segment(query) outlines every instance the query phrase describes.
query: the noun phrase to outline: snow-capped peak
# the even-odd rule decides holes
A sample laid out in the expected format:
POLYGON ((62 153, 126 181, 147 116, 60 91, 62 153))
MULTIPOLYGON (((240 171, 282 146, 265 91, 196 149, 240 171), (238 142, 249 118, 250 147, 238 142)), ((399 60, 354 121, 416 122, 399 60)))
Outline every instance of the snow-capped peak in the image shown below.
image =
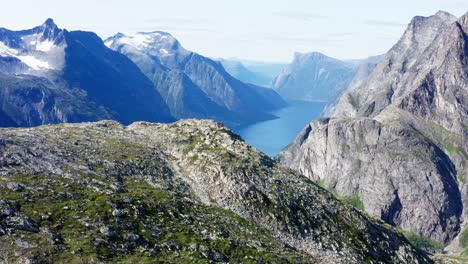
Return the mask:
POLYGON ((135 47, 141 49, 149 47, 150 42, 151 44, 152 39, 150 36, 139 34, 135 34, 137 35, 129 36, 125 36, 121 38, 120 37, 120 42, 124 44, 127 44, 135 47))
POLYGON ((105 41, 105 45, 111 48, 118 49, 118 47, 124 45, 131 48, 141 52, 149 53, 153 55, 160 56, 169 56, 172 54, 185 51, 181 46, 177 40, 170 34, 165 32, 157 31, 152 32, 139 32, 135 34, 131 35, 126 35, 119 33, 114 36, 109 38, 105 41))
POLYGON ((64 30, 59 29, 52 19, 47 19, 44 24, 29 30, 17 31, 6 31, 0 35, 0 39, 4 40, 0 44, 0 57, 11 57, 16 59, 23 63, 23 67, 18 68, 17 74, 21 73, 28 74, 41 75, 48 70, 53 69, 61 69, 65 61, 65 51, 66 43, 64 40, 64 30))

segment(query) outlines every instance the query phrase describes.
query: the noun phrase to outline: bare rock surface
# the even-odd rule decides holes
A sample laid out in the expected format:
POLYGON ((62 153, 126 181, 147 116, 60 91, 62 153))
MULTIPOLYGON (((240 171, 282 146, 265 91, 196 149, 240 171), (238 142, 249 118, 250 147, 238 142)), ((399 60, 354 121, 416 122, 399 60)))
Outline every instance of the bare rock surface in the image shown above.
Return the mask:
POLYGON ((444 11, 429 17, 414 17, 400 40, 385 56, 366 80, 357 86, 350 87, 339 100, 332 118, 324 118, 311 122, 278 157, 280 161, 297 170, 311 179, 320 181, 328 188, 340 195, 359 195, 366 211, 388 223, 447 245, 463 232, 467 218, 466 204, 468 195, 466 180, 468 176, 468 35, 468 13, 458 19, 444 11))
POLYGON ((431 263, 432 261, 408 242, 401 233, 345 204, 301 174, 286 168, 244 142, 224 126, 216 122, 199 120, 185 120, 172 124, 135 123, 127 127, 111 121, 92 123, 55 125, 26 129, 0 129, 0 194, 8 199, 0 205, 0 227, 14 228, 0 237, 0 255, 10 260, 18 261, 18 257, 54 262, 66 260, 109 261, 179 261, 243 262, 246 258, 258 261, 288 263, 431 263), (27 186, 21 193, 7 188, 7 184, 14 181, 27 186), (34 245, 30 247, 18 246, 17 239, 23 245, 34 245))

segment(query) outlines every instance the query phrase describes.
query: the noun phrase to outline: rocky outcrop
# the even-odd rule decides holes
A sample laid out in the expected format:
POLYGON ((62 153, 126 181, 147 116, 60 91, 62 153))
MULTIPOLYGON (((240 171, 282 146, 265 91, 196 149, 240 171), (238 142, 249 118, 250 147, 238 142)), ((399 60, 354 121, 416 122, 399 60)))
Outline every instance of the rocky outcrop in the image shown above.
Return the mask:
POLYGON ((8 201, 0 202, 0 225, 12 226, 11 232, 0 236, 0 256, 10 261, 26 258, 30 260, 56 262, 65 260, 143 262, 204 261, 239 262, 247 259, 258 262, 307 263, 318 261, 324 263, 431 263, 430 259, 411 246, 401 234, 336 199, 333 195, 298 173, 285 168, 247 144, 221 124, 210 121, 186 120, 171 124, 135 123, 127 127, 111 121, 91 123, 45 126, 29 129, 0 129, 0 195, 8 201), (8 215, 21 211, 22 219, 4 220, 4 206, 8 215), (8 183, 23 184, 23 189, 18 191, 8 188, 8 183))
POLYGON ((383 123, 373 119, 363 118, 354 120, 336 119, 326 119, 313 122, 306 127, 289 149, 286 149, 280 157, 282 162, 289 164, 311 179, 323 181, 327 187, 334 190, 341 195, 349 195, 358 194, 363 202, 366 212, 393 225, 425 235, 435 240, 445 242, 452 240, 460 230, 463 207, 461 195, 458 185, 457 172, 453 163, 447 154, 435 144, 425 138, 418 130, 404 125, 383 123))
POLYGON ((468 93, 467 42, 467 14, 458 19, 445 12, 438 12, 432 17, 415 17, 401 39, 386 55, 365 82, 358 86, 351 87, 340 99, 332 119, 317 120, 309 124, 296 139, 294 143, 282 152, 278 159, 313 179, 322 181, 329 188, 341 195, 360 194, 366 211, 392 225, 401 227, 447 245, 461 232, 466 224, 466 214, 468 163, 467 129, 468 125, 468 102, 466 97, 468 93))
POLYGON ((396 105, 400 108, 437 123, 460 134, 466 133, 462 123, 467 121, 462 119, 467 115, 466 90, 468 86, 466 72, 466 27, 462 26, 464 19, 463 17, 457 21, 456 17, 444 12, 439 12, 435 15, 428 17, 415 17, 411 22, 399 42, 388 52, 383 60, 372 73, 369 78, 361 87, 348 91, 341 99, 333 116, 374 116, 390 105, 396 105))
MULTIPOLYGON (((336 102, 329 102, 323 111, 323 116, 329 117, 337 114, 336 108, 337 104, 343 104, 342 100, 348 100, 349 94, 356 90, 365 83, 374 70, 378 64, 384 57, 384 55, 379 55, 377 56, 372 56, 365 59, 361 61, 355 62, 359 65, 356 73, 353 79, 349 85, 344 92, 343 91, 344 96, 340 94, 340 96, 336 98, 336 102)), ((340 111, 340 116, 346 116, 355 115, 355 109, 349 107, 347 112, 340 111)))

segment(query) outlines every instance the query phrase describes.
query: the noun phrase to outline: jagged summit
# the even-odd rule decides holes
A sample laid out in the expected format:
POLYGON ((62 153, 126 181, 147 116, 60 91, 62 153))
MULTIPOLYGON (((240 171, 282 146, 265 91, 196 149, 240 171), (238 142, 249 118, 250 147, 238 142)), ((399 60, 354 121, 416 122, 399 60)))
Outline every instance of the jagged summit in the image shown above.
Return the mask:
POLYGON ((458 19, 458 24, 459 24, 464 28, 465 34, 468 33, 467 30, 468 32, 468 12, 465 13, 465 14, 458 19))
POLYGON ((433 15, 442 19, 451 20, 457 19, 457 17, 450 13, 445 11, 440 10, 433 15))
POLYGON ((456 238, 467 225, 468 203, 466 178, 468 174, 468 96, 468 39, 466 35, 466 14, 458 19, 444 11, 431 16, 414 18, 401 38, 390 50, 365 81, 356 86, 350 86, 340 98, 333 118, 325 123, 313 121, 279 157, 285 163, 313 179, 321 180, 340 195, 360 195, 366 211, 390 224, 395 225, 437 241, 445 246, 454 241, 458 243, 456 238))
POLYGON ((42 25, 43 27, 56 28, 58 27, 55 23, 53 19, 52 18, 48 18, 42 25))
POLYGON ((67 31, 63 29, 60 29, 55 23, 53 19, 49 18, 42 24, 42 25, 33 29, 34 33, 37 34, 41 34, 40 39, 43 41, 47 40, 52 42, 56 45, 65 40, 64 39, 64 38, 67 31))
POLYGON ((421 59, 424 53, 428 53, 437 48, 436 42, 441 41, 448 29, 453 25, 457 18, 451 15, 440 13, 435 15, 424 17, 420 16, 414 17, 398 42, 392 47, 369 77, 364 84, 366 89, 355 91, 356 94, 350 95, 348 90, 341 98, 336 108, 334 116, 346 116, 360 114, 370 115, 378 113, 384 108, 393 102, 400 99, 412 88, 405 80, 409 80, 416 81, 412 78, 399 78, 400 75, 414 75, 418 72, 424 74, 420 69, 429 65, 421 59), (419 68, 413 68, 418 65, 422 66, 419 68))
POLYGON ((64 64, 64 57, 66 44, 65 39, 66 31, 59 29, 52 19, 48 19, 41 25, 30 29, 18 31, 4 30, 0 31, 0 55, 5 58, 9 58, 13 62, 4 65, 0 71, 17 74, 29 74, 41 76, 45 75, 49 70, 59 70, 63 68, 64 64))
POLYGON ((104 118, 114 118, 125 124, 136 120, 159 121, 165 122, 174 120, 170 115, 167 108, 160 95, 154 88, 150 80, 145 77, 134 63, 121 54, 116 53, 104 46, 101 39, 94 32, 76 31, 69 31, 59 28, 52 19, 47 19, 44 23, 31 29, 17 31, 0 29, 0 96, 3 100, 0 105, 0 124, 4 125, 5 116, 13 120, 6 123, 10 126, 32 126, 50 123, 65 122, 95 121, 104 118), (79 92, 68 93, 71 87, 79 92), (19 79, 17 75, 28 75, 19 79))

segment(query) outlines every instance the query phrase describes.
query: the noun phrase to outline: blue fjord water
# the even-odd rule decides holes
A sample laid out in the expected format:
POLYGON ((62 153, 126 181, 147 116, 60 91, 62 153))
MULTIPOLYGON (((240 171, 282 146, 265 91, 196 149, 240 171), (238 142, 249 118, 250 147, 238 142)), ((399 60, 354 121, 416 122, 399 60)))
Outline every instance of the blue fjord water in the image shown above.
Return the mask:
POLYGON ((289 106, 273 112, 272 113, 280 118, 272 120, 257 123, 245 126, 232 129, 243 138, 247 142, 268 155, 272 157, 276 155, 285 147, 293 141, 301 130, 311 121, 319 117, 326 103, 316 102, 294 101, 289 102, 289 106))

